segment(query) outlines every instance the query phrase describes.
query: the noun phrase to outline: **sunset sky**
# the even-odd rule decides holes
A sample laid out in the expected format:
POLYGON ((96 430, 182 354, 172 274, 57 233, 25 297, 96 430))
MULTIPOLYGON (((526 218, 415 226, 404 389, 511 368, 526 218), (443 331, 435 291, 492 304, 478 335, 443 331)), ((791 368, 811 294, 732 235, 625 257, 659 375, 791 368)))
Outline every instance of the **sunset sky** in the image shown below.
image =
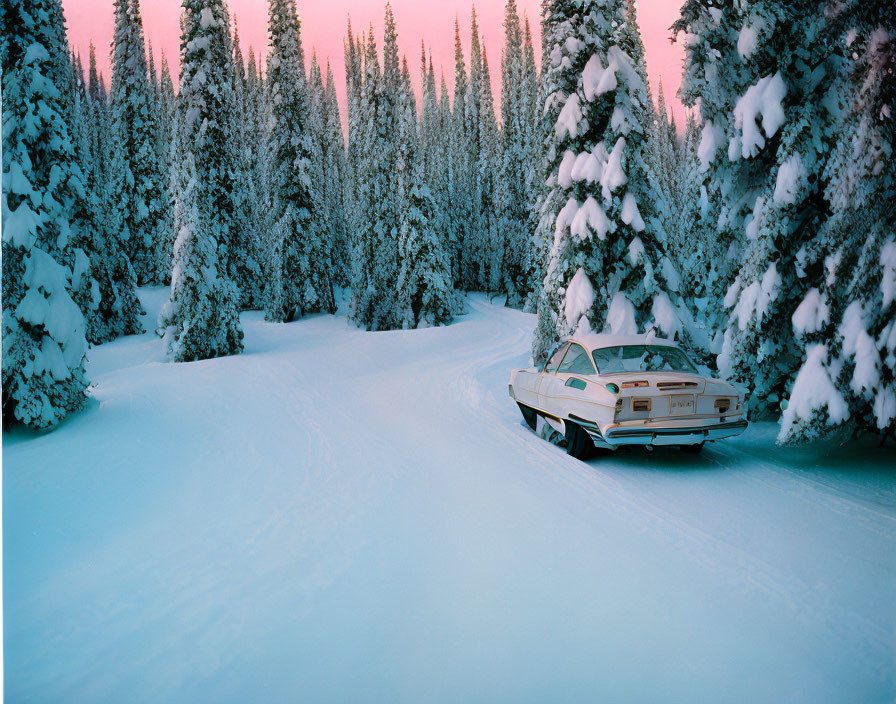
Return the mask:
MULTIPOLYGON (((454 20, 458 17, 466 60, 469 61, 471 2, 464 0, 391 0, 397 26, 400 51, 407 55, 416 89, 420 90, 419 63, 421 39, 432 52, 438 80, 439 68, 444 70, 449 90, 453 89, 454 59, 454 20)), ((385 0, 298 0, 304 46, 308 61, 314 49, 323 66, 329 60, 334 71, 344 120, 345 92, 343 48, 347 18, 351 16, 354 32, 359 33, 372 23, 378 44, 381 48, 385 0)), ((682 0, 637 0, 639 21, 647 53, 647 64, 654 96, 660 80, 681 129, 685 111, 674 97, 680 82, 682 55, 681 45, 671 45, 669 28, 678 15, 682 0)), ((113 33, 113 0, 63 0, 71 42, 75 51, 81 53, 86 64, 89 42, 96 45, 99 66, 109 84, 110 69, 109 50, 113 33)), ((141 0, 141 7, 146 35, 158 62, 163 51, 174 73, 178 64, 180 0, 141 0)), ((500 57, 503 44, 503 21, 505 0, 480 0, 475 3, 480 30, 488 57, 496 100, 500 93, 500 57)), ((229 0, 229 7, 236 17, 243 51, 247 53, 250 46, 263 53, 267 43, 268 0, 229 0)), ((540 51, 539 0, 517 0, 520 13, 529 17, 537 52, 540 51)))

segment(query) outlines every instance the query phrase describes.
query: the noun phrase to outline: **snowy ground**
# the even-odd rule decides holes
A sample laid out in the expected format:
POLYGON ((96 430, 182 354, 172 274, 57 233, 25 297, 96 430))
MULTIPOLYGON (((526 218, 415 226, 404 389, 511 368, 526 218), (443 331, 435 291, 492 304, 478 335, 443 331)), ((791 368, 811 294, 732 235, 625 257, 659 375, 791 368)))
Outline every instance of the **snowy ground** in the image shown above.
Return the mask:
MULTIPOLYGON (((247 352, 236 357, 179 366, 160 362, 160 342, 152 335, 123 339, 90 351, 93 405, 51 434, 7 433, 3 439, 5 682, 7 702, 343 701, 893 702, 896 689, 896 455, 876 448, 805 452, 774 449, 772 427, 755 428, 737 441, 715 445, 698 458, 669 451, 622 453, 579 463, 528 431, 505 390, 509 368, 525 365, 533 318, 472 296, 469 314, 448 328, 409 332, 359 333, 342 317, 323 316, 287 325, 266 324, 258 313, 243 315, 247 352)), ((157 311, 166 291, 143 290, 146 306, 157 311)))

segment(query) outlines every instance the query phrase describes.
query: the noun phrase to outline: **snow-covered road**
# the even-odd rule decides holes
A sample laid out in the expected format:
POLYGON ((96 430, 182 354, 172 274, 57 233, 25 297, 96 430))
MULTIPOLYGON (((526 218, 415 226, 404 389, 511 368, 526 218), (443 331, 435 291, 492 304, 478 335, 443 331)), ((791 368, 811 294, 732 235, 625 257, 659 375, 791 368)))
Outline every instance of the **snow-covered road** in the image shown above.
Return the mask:
MULTIPOLYGON (((3 439, 5 693, 8 702, 580 701, 631 702, 893 702, 896 692, 896 454, 874 447, 805 451, 774 448, 774 427, 756 427, 734 442, 713 445, 697 458, 669 450, 632 451, 578 463, 527 430, 506 391, 508 370, 526 364, 533 317, 469 297, 469 314, 447 328, 405 332, 360 333, 342 317, 321 316, 287 325, 266 324, 258 313, 243 314, 247 350, 241 356, 190 364, 163 364, 160 341, 151 335, 123 339, 90 351, 94 403, 51 434, 7 433, 3 439)), ((146 308, 156 312, 167 291, 143 290, 146 308)))

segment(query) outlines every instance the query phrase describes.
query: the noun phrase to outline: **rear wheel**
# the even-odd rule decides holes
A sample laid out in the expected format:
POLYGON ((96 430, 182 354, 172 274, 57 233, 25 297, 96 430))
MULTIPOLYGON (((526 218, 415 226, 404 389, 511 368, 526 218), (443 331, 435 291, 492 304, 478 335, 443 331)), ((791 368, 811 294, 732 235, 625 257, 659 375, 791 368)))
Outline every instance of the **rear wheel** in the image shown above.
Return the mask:
POLYGON ((567 454, 577 459, 582 460, 586 459, 591 455, 595 448, 590 436, 578 425, 572 421, 566 420, 565 425, 566 448, 567 454))
POLYGON ((527 425, 534 431, 536 430, 537 422, 537 414, 533 409, 520 403, 518 403, 520 410, 527 425))
POLYGON ((696 444, 684 445, 680 446, 681 451, 690 454, 700 454, 702 451, 705 443, 701 442, 702 443, 696 444))

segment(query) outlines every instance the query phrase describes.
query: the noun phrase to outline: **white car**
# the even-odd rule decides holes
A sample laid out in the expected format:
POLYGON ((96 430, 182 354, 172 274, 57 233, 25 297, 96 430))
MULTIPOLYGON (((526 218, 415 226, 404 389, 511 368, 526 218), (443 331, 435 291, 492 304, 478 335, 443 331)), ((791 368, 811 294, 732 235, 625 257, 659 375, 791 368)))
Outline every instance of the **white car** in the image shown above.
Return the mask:
POLYGON ((700 452, 705 442, 742 434, 748 425, 744 417, 744 396, 729 383, 701 375, 685 353, 671 341, 647 335, 631 336, 592 334, 575 337, 564 342, 541 368, 516 369, 510 373, 509 394, 518 404, 527 423, 535 431, 538 415, 566 437, 567 452, 578 458, 584 458, 593 447, 611 449, 624 445, 641 445, 645 446, 672 445, 691 452, 700 452))

